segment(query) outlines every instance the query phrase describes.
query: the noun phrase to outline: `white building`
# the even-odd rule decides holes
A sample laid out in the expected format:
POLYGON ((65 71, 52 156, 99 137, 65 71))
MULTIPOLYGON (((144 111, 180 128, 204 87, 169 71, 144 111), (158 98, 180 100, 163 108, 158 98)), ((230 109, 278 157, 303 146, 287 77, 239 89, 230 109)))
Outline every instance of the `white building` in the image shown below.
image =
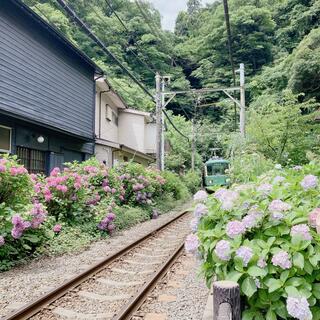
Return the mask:
POLYGON ((154 162, 154 157, 156 145, 156 131, 154 119, 150 113, 127 108, 125 103, 117 93, 113 90, 108 82, 105 79, 101 78, 96 81, 96 102, 95 125, 96 142, 95 149, 95 153, 98 160, 105 162, 108 166, 112 166, 120 161, 132 161, 146 165, 154 162))

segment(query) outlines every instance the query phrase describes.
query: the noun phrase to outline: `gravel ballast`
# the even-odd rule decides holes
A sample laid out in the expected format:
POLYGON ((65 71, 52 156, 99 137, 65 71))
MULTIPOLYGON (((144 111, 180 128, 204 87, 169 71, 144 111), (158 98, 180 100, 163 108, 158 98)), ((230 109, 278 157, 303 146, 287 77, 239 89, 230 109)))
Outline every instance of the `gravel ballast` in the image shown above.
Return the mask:
POLYGON ((148 319, 181 320, 201 320, 205 309, 209 293, 209 290, 206 286, 204 279, 199 274, 200 263, 194 256, 183 254, 170 269, 170 270, 161 282, 156 287, 142 306, 133 319, 135 320, 148 319))
POLYGON ((108 239, 95 242, 90 245, 90 247, 80 252, 76 253, 53 257, 41 257, 26 264, 6 272, 0 273, 0 318, 19 308, 50 290, 60 285, 65 281, 78 274, 85 269, 103 259, 109 254, 116 251, 153 230, 176 215, 190 206, 190 202, 165 215, 161 215, 158 219, 145 222, 138 225, 130 229, 116 234, 112 237, 108 239))

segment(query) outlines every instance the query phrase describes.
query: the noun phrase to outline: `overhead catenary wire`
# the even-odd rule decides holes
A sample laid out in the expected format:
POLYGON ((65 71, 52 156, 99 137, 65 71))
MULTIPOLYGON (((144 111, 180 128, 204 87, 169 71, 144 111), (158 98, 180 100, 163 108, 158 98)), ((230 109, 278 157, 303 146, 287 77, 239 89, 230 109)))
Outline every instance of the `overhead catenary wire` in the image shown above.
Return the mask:
POLYGON ((131 78, 145 93, 154 100, 154 97, 152 93, 135 77, 133 73, 124 66, 121 62, 106 46, 90 29, 78 16, 72 8, 63 0, 56 0, 59 4, 66 12, 69 17, 76 22, 79 27, 85 32, 87 36, 93 40, 102 50, 105 53, 131 78))

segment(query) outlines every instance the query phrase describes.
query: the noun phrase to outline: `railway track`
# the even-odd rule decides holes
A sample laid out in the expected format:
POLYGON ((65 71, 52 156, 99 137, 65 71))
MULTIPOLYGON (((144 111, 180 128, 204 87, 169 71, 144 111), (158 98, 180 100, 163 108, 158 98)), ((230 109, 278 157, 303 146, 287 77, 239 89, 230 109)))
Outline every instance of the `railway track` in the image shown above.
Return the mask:
POLYGON ((143 236, 76 276, 27 305, 0 320, 14 320, 29 319, 38 320, 69 319, 76 320, 80 319, 93 320, 101 319, 110 320, 116 320, 129 319, 145 300, 149 293, 183 251, 185 237, 189 232, 189 225, 190 215, 188 211, 184 211, 148 234, 143 236))

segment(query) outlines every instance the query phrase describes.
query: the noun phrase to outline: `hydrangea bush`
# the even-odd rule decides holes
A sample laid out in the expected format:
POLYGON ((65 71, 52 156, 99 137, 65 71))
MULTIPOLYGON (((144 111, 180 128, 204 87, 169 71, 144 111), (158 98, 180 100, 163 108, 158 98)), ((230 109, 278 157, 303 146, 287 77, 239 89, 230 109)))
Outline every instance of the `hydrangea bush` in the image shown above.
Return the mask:
POLYGON ((0 161, 0 271, 8 268, 13 265, 13 260, 21 259, 35 251, 47 238, 46 231, 43 226, 47 218, 47 212, 45 206, 35 201, 32 180, 27 171, 23 166, 19 165, 15 157, 4 156, 0 161))
POLYGON ((285 169, 278 167, 259 177, 255 182, 244 185, 235 185, 230 189, 221 189, 207 199, 203 196, 197 195, 198 202, 195 212, 195 220, 192 224, 192 230, 197 232, 189 236, 186 243, 186 247, 189 252, 198 252, 203 260, 203 271, 209 283, 214 279, 235 281, 239 283, 244 302, 243 320, 254 319, 298 319, 302 320, 315 319, 320 319, 320 163, 310 163, 309 165, 285 169), (199 201, 201 201, 201 210, 204 214, 199 214, 199 201))

